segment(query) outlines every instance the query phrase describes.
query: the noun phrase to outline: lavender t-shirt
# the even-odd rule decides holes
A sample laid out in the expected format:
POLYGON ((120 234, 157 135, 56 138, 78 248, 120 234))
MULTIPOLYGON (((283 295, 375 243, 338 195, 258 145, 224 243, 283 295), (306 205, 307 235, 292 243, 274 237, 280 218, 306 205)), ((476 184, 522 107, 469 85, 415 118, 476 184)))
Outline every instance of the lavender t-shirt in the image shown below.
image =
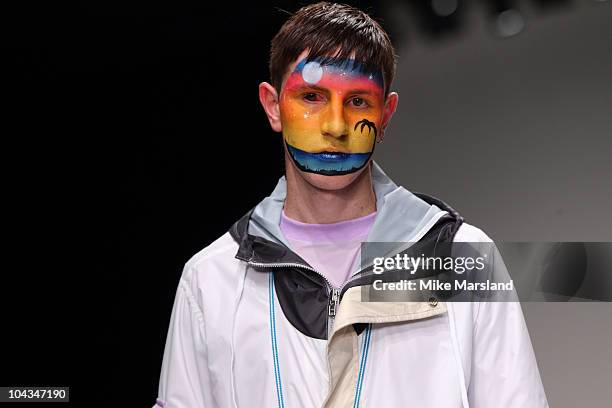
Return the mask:
POLYGON ((343 285, 350 276, 359 260, 361 242, 365 241, 376 217, 376 212, 354 219, 328 224, 313 224, 300 222, 287 217, 283 210, 280 222, 280 229, 293 250, 315 269, 323 274, 336 289, 343 285))

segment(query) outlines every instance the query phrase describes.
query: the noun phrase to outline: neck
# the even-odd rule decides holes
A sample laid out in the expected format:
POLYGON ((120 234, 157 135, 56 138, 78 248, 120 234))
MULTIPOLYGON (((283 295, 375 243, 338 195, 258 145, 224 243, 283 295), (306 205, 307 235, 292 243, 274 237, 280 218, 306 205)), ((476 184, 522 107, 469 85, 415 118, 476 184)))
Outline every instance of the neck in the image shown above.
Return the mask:
POLYGON ((291 219, 306 223, 328 224, 363 217, 376 211, 376 199, 372 184, 371 165, 367 166, 348 186, 337 190, 328 190, 317 187, 305 180, 292 163, 286 163, 287 192, 284 207, 285 214, 291 219))

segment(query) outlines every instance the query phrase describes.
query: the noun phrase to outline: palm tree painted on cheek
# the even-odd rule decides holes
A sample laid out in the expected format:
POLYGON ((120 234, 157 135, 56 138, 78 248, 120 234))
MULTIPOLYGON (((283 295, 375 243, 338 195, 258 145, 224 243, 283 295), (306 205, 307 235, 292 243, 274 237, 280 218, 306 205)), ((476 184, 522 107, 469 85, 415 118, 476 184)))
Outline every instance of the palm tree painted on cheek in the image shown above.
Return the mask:
POLYGON ((366 119, 362 119, 355 124, 354 129, 356 131, 358 126, 361 124, 361 127, 360 132, 363 133, 364 127, 368 126, 368 135, 373 129, 374 131, 374 135, 376 138, 377 131, 376 127, 374 123, 366 119))

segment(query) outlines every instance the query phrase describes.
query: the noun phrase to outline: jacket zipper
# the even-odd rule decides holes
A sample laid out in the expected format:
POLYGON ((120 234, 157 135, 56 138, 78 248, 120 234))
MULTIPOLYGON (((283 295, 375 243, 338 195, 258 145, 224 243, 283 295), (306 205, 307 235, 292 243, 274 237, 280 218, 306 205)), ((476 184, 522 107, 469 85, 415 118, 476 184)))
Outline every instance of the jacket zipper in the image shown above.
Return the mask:
POLYGON ((340 289, 336 288, 332 288, 330 295, 329 303, 328 308, 328 322, 327 326, 328 330, 328 341, 330 338, 332 329, 333 329, 337 308, 339 303, 340 289))
POLYGON ((337 310, 342 292, 346 285, 353 281, 363 273, 366 272, 363 270, 359 271, 353 275, 341 287, 337 288, 320 272, 306 265, 298 263, 266 263, 247 261, 248 264, 253 266, 260 267, 282 268, 283 267, 295 267, 311 271, 317 274, 323 278, 326 284, 329 299, 328 304, 327 330, 328 338, 329 340, 334 323, 337 310))
POLYGON ((341 288, 337 288, 320 272, 309 266, 298 263, 264 263, 248 261, 248 264, 257 267, 269 267, 273 268, 286 267, 295 267, 308 270, 315 273, 323 278, 326 284, 328 295, 328 305, 327 328, 328 339, 330 337, 338 307, 340 300, 340 295, 342 287, 341 288))

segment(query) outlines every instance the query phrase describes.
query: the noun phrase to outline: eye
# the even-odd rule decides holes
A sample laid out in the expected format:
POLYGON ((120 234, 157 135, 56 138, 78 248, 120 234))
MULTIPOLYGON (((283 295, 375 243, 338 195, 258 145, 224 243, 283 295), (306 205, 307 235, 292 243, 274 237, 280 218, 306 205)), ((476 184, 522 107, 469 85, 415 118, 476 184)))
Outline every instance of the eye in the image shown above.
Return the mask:
POLYGON ((355 107, 361 108, 363 107, 367 107, 368 105, 364 98, 356 97, 350 100, 350 103, 355 107))
POLYGON ((303 94, 303 99, 309 102, 317 102, 322 100, 321 96, 319 94, 312 92, 308 92, 303 94))

